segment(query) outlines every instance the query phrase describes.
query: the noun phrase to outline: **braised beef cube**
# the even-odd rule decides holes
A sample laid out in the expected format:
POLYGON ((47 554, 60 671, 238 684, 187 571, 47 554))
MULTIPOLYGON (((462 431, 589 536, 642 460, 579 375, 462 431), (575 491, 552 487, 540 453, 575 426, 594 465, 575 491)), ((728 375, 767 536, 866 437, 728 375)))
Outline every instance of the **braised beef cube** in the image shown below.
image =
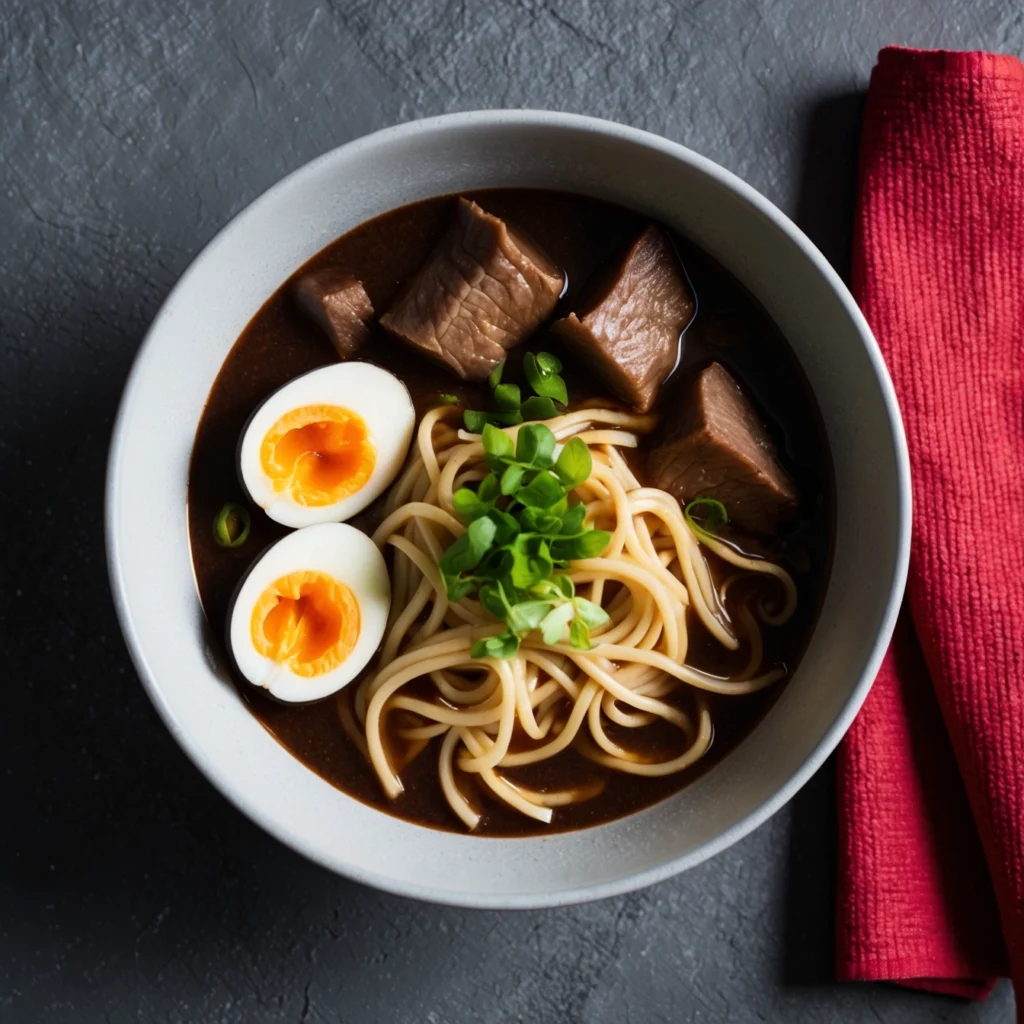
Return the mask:
POLYGON ((374 316, 373 306, 362 284, 345 272, 329 268, 304 274, 295 282, 294 295, 300 307, 325 330, 342 360, 351 358, 370 335, 367 323, 374 316))
POLYGON ((649 467, 655 486, 668 491, 685 503, 701 496, 721 500, 731 520, 755 533, 773 533, 780 522, 795 515, 799 500, 797 488, 781 466, 762 419, 733 377, 720 365, 714 362, 697 376, 687 396, 674 408, 675 422, 670 424, 666 437, 650 454, 649 467))
POLYGON ((380 322, 385 328, 467 380, 484 380, 495 366, 505 358, 506 351, 525 340, 550 315, 563 288, 564 276, 545 254, 500 219, 484 211, 476 203, 459 198, 454 223, 413 278, 407 283, 380 322))
POLYGON ((573 313, 553 325, 552 331, 595 370, 609 388, 641 412, 647 412, 656 400, 661 387, 678 363, 680 337, 695 313, 695 301, 671 242, 661 228, 651 223, 619 257, 584 289, 573 313))

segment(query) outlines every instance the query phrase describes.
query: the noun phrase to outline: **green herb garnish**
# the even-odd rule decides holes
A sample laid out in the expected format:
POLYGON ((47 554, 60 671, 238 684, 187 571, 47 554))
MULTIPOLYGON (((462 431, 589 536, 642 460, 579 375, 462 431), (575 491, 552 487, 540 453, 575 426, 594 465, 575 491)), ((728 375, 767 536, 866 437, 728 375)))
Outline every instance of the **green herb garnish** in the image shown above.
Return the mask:
POLYGON ((728 515, 724 504, 716 499, 705 497, 691 500, 684 508, 684 516, 688 524, 696 534, 714 537, 728 522, 728 515), (699 521, 694 519, 693 514, 694 510, 700 510, 704 517, 699 521))
POLYGON ((502 383, 506 363, 502 360, 487 377, 492 394, 492 409, 487 411, 467 410, 464 414, 464 428, 473 433, 482 433, 484 425, 511 426, 530 421, 549 419, 560 414, 555 402, 564 406, 568 402, 566 385, 560 374, 563 365, 553 354, 543 352, 526 354, 523 361, 524 376, 534 394, 523 401, 520 385, 513 383, 502 383))
POLYGON ((571 580, 564 572, 572 560, 597 556, 607 548, 611 534, 586 526, 584 505, 570 502, 571 491, 589 477, 592 467, 591 453, 583 440, 574 437, 558 452, 554 433, 542 423, 523 424, 515 441, 489 421, 479 427, 489 474, 474 488, 462 487, 453 494, 454 510, 468 526, 466 533, 447 548, 439 563, 449 599, 455 602, 473 594, 490 614, 506 625, 505 633, 477 641, 470 651, 474 658, 509 658, 517 652, 522 636, 539 629, 548 644, 560 643, 567 633, 573 647, 589 650, 591 631, 610 621, 605 610, 576 594, 571 580))
POLYGON ((497 424, 503 426, 512 426, 523 422, 523 417, 518 410, 499 412, 486 412, 467 410, 464 414, 464 425, 469 432, 481 434, 486 424, 497 424))
POLYGON ((488 376, 488 385, 493 390, 500 384, 505 366, 505 360, 503 360, 497 364, 488 376))
POLYGON ((442 393, 438 395, 438 404, 447 406, 458 405, 460 402, 458 396, 450 393, 442 393))
POLYGON ((568 403, 566 384, 559 374, 562 368, 561 362, 550 353, 541 352, 537 354, 528 353, 524 356, 523 369, 528 382, 537 395, 549 398, 564 405, 568 403))
POLYGON ((229 502, 224 505, 215 518, 213 525, 214 539, 219 546, 227 548, 237 548, 245 542, 249 534, 251 525, 250 515, 247 509, 235 503, 229 502))
POLYGON ((520 405, 520 412, 524 421, 532 421, 552 418, 558 415, 558 411, 552 399, 539 396, 532 396, 520 405))
POLYGON ((520 388, 515 384, 499 384, 493 388, 493 395, 494 403, 499 410, 506 411, 520 410, 521 402, 520 388))

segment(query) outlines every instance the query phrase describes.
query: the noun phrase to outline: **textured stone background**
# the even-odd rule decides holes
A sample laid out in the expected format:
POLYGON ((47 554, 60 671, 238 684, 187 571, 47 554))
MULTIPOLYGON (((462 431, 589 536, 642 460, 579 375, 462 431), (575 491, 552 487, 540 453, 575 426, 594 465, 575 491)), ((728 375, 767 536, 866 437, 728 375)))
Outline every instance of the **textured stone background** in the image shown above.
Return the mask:
POLYGON ((825 769, 786 811, 709 865, 639 894, 575 909, 507 915, 434 908, 378 894, 333 877, 276 844, 228 806, 186 761, 155 717, 127 661, 108 594, 102 542, 102 490, 106 444, 122 382, 146 326, 188 260, 228 218, 283 174, 332 146, 396 121, 462 108, 536 106, 604 115, 684 142, 739 173, 799 220, 840 268, 844 268, 859 102, 877 49, 886 42, 1021 51, 1024 17, 1018 0, 809 0, 604 3, 581 0, 295 0, 273 4, 226 0, 5 1, 0 10, 0 476, 4 573, 0 596, 4 694, 0 718, 0 1020, 7 1022, 394 1022, 1010 1021, 1013 1002, 1006 984, 984 1005, 967 1005, 883 986, 831 985, 832 775, 825 769))

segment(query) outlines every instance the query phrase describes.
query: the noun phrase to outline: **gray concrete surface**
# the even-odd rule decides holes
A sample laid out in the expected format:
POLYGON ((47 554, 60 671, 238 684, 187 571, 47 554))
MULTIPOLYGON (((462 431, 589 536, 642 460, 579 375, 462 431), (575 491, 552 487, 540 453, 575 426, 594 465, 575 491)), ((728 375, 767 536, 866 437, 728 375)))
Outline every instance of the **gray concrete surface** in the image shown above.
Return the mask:
POLYGON ((236 813, 199 777, 160 725, 128 663, 108 596, 102 538, 102 490, 106 444, 120 389, 147 323, 190 258, 225 221, 277 178, 332 146, 393 122, 449 110, 517 106, 560 108, 610 117, 684 142, 739 173, 800 221, 841 269, 845 264, 859 101, 878 47, 890 42, 1021 51, 1024 19, 1018 0, 809 0, 604 3, 581 0, 298 0, 269 4, 231 0, 6 0, 0 8, 0 476, 3 553, 0 734, 0 1022, 424 1022, 1011 1021, 1013 996, 1005 983, 985 1004, 965 1004, 884 986, 831 984, 834 805, 828 768, 776 819, 703 868, 638 894, 576 909, 516 914, 466 912, 409 903, 336 879, 281 847, 236 813))

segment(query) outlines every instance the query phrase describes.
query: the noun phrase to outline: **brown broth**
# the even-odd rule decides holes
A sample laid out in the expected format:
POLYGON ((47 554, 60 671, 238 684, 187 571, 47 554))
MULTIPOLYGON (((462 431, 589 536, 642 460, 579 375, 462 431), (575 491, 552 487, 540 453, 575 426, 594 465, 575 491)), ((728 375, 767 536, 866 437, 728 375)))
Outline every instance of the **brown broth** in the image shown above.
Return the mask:
MULTIPOLYGON (((794 573, 801 598, 794 618, 781 629, 765 628, 765 664, 784 663, 792 672, 808 640, 823 597, 830 565, 833 513, 831 461, 817 408, 795 357, 771 319, 742 286, 693 244, 675 239, 698 299, 697 317, 684 336, 679 370, 665 387, 662 402, 671 402, 674 385, 690 371, 714 359, 728 367, 754 396, 774 432, 785 465, 801 486, 801 520, 763 552, 784 560, 794 573)), ((228 355, 210 393, 195 439, 188 486, 188 520, 194 569, 202 607, 217 639, 223 637, 231 595, 257 554, 288 531, 249 503, 238 481, 236 448, 246 420, 269 394, 300 373, 337 361, 327 337, 294 306, 286 281, 253 318, 228 355), (249 505, 253 519, 250 537, 240 549, 223 549, 215 544, 210 524, 226 500, 249 505)), ((744 697, 712 697, 715 738, 707 755, 691 769, 665 778, 638 777, 602 768, 570 749, 545 763, 507 771, 509 780, 543 790, 601 784, 600 794, 584 802, 556 809, 552 825, 540 825, 475 789, 476 780, 459 772, 459 783, 485 814, 476 834, 515 836, 571 830, 605 822, 642 809, 681 789, 735 748, 776 700, 781 685, 744 697)), ((331 784, 366 803, 419 824, 457 831, 465 830, 444 799, 437 776, 437 740, 401 771, 405 793, 388 802, 370 765, 341 728, 335 698, 304 706, 280 704, 239 678, 231 666, 240 697, 282 745, 331 784)), ((646 219, 622 207, 577 195, 537 190, 497 190, 471 194, 482 206, 530 234, 567 272, 568 289, 554 316, 564 316, 587 277, 644 225, 646 219)), ((398 209, 359 226, 321 251, 301 270, 340 267, 362 280, 377 312, 384 310, 400 285, 422 262, 450 217, 455 197, 441 197, 398 209)), ((434 405, 439 392, 456 393, 472 407, 483 407, 484 387, 465 384, 376 327, 359 356, 396 374, 408 385, 419 414, 434 405)), ((655 758, 667 758, 680 752, 679 732, 667 724, 634 731, 610 725, 609 735, 655 758)), ((738 668, 745 659, 723 649, 692 619, 689 662, 722 675, 738 668)), ((571 400, 602 394, 599 384, 564 359, 571 400)), ((559 349, 542 331, 515 356, 530 348, 559 349)), ((353 524, 369 530, 380 514, 372 505, 353 524)), ((350 702, 357 687, 351 683, 340 696, 350 702)), ((634 468, 643 477, 643 453, 634 458, 634 468)))

